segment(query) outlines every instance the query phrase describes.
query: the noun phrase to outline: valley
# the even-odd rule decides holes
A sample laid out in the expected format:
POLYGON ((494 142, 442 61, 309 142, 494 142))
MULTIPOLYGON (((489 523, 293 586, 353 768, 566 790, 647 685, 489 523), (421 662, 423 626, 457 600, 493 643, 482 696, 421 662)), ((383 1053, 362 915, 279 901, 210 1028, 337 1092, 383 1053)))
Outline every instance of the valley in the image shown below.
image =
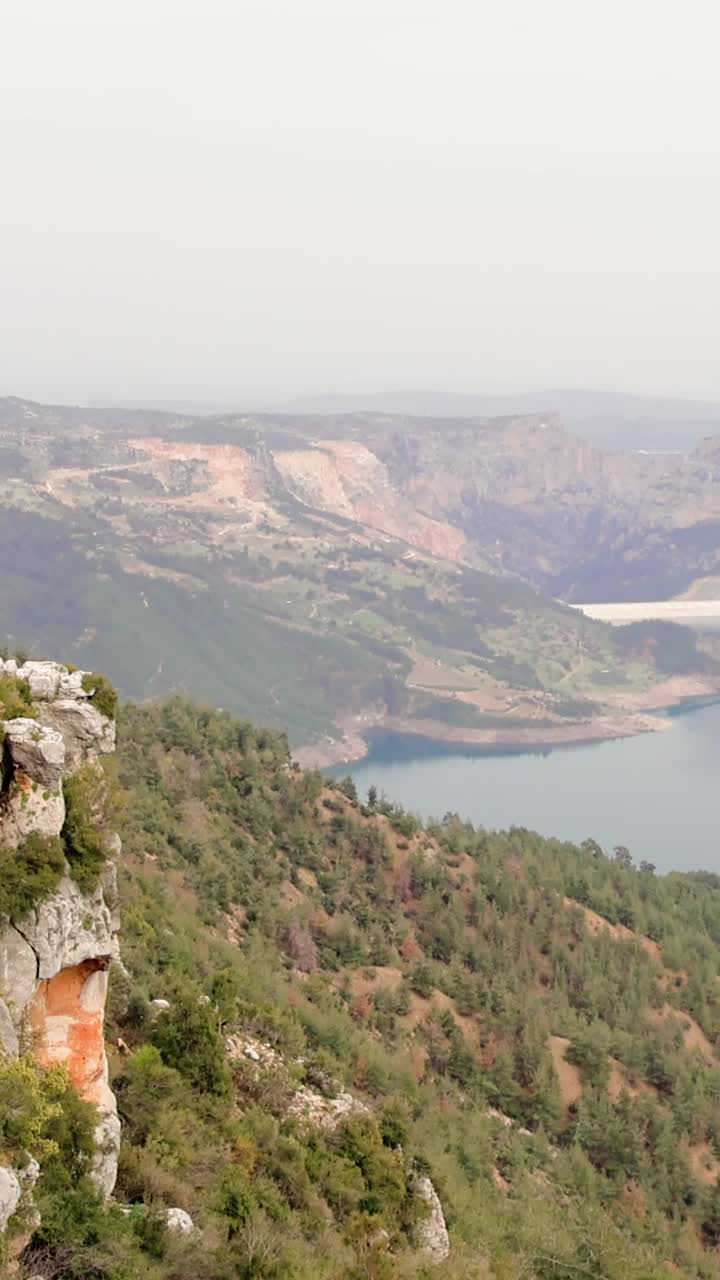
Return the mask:
POLYGON ((550 416, 495 419, 413 419, 383 414, 221 416, 211 419, 150 411, 70 408, 0 400, 0 531, 7 554, 3 614, 6 643, 38 646, 111 673, 125 695, 142 699, 182 690, 288 731, 298 760, 321 766, 360 757, 371 728, 472 745, 546 745, 615 738, 665 727, 656 710, 720 690, 719 639, 650 619, 616 629, 569 606, 563 600, 613 599, 638 589, 702 595, 717 568, 720 515, 717 448, 710 440, 687 455, 604 454, 570 435, 550 416))

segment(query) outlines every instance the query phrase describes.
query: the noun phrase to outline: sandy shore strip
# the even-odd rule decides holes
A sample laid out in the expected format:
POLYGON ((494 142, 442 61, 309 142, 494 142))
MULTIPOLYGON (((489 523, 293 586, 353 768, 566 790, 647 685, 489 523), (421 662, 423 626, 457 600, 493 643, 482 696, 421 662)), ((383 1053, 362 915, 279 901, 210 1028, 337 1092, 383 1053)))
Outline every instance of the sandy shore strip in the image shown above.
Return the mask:
POLYGON ((717 621, 720 626, 720 600, 669 600, 652 602, 619 602, 576 604, 570 604, 571 608, 581 611, 588 617, 615 625, 621 625, 641 621, 671 621, 687 625, 699 624, 709 621, 717 621))

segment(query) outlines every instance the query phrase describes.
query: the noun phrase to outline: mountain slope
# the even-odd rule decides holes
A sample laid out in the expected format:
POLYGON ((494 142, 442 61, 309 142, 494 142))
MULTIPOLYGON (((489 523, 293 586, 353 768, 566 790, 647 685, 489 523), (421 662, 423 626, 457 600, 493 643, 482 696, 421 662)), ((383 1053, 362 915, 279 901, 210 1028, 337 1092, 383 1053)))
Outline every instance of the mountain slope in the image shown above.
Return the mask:
MULTIPOLYGON (((112 969, 107 1020, 113 1085, 123 1129, 116 1199, 127 1212, 76 1192, 51 1161, 36 1185, 44 1220, 21 1258, 26 1274, 72 1280, 263 1277, 286 1280, 469 1276, 481 1280, 652 1280, 665 1274, 707 1280, 718 1275, 720 1137, 716 1101, 720 1078, 720 883, 710 874, 656 876, 630 867, 623 849, 611 860, 590 840, 581 849, 519 830, 489 835, 451 817, 430 830, 390 805, 359 804, 349 782, 337 785, 290 766, 282 737, 176 698, 152 708, 125 707, 119 719, 123 968, 112 969)), ((69 1122, 61 1140, 71 1165, 73 1107, 65 1100, 69 1122)))
MULTIPOLYGON (((620 633, 581 617, 519 578, 553 581, 572 563, 626 564, 622 525, 651 461, 632 460, 633 484, 609 462, 553 427, 532 421, 465 424, 415 421, 387 417, 192 419, 154 413, 68 409, 4 400, 0 414, 0 530, 6 552, 3 582, 4 628, 16 645, 32 638, 44 651, 70 653, 86 665, 109 670, 124 694, 140 698, 190 688, 208 700, 287 728, 306 760, 329 762, 363 752, 362 734, 373 724, 453 741, 539 743, 612 736, 654 726, 642 713, 686 694, 717 690, 719 669, 712 642, 663 628, 620 633), (618 513, 604 523, 594 505, 606 500, 592 486, 598 468, 618 513)), ((656 530, 648 535, 657 562, 682 554, 684 533, 656 530)), ((706 485, 704 510, 710 519, 715 490, 706 485)), ((714 555, 710 531, 703 566, 710 572, 714 555)))

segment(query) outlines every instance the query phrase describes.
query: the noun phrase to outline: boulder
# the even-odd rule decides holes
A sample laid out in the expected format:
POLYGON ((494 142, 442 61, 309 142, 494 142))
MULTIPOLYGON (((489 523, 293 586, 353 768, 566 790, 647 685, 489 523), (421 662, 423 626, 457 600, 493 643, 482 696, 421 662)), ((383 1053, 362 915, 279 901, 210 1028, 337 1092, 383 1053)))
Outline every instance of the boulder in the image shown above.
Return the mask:
POLYGON ((65 745, 61 734, 53 728, 45 727, 32 718, 20 717, 3 723, 4 738, 8 748, 13 769, 22 771, 36 784, 45 790, 54 791, 60 788, 66 755, 65 745))
POLYGON ((448 1258, 450 1251, 450 1242, 441 1202, 430 1178, 425 1175, 414 1178, 413 1188, 417 1197, 424 1201, 427 1207, 427 1214, 415 1227, 415 1244, 418 1250, 434 1263, 439 1263, 448 1258))
POLYGON ((37 713, 43 725, 55 730, 61 735, 65 745, 66 759, 65 772, 73 772, 86 762, 93 761, 103 754, 112 753, 115 749, 116 735, 115 722, 103 715, 88 702, 70 698, 60 698, 54 701, 42 704, 37 713))
POLYGON ((172 1207, 167 1210, 166 1217, 166 1224, 169 1231, 173 1233, 184 1235, 189 1235, 193 1233, 194 1229, 194 1224, 192 1219, 186 1211, 178 1207, 172 1207))

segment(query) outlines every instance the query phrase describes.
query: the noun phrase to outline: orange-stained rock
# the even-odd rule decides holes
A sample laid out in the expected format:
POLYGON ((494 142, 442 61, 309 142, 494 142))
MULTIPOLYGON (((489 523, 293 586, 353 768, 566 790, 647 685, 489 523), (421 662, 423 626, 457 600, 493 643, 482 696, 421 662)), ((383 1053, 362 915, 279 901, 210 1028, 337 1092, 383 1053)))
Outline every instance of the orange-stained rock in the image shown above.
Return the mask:
POLYGON ((107 1106, 109 1102, 108 1071, 103 1032, 104 1011, 108 977, 107 962, 101 958, 87 960, 76 966, 64 969, 51 979, 40 982, 30 1010, 30 1022, 38 1057, 45 1064, 61 1063, 67 1067, 72 1082, 83 1097, 96 1105, 107 1106))

